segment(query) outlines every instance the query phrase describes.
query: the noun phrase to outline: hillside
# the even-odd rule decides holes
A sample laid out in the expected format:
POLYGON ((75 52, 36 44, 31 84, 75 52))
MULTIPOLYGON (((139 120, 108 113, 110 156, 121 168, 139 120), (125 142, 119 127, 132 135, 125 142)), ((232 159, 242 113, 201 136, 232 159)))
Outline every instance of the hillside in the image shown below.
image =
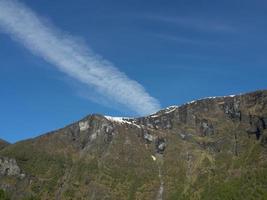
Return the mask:
POLYGON ((0 140, 0 150, 4 148, 10 144, 8 142, 1 139, 0 140))
POLYGON ((133 199, 147 200, 154 199, 160 200, 195 199, 267 199, 267 90, 240 95, 223 97, 213 97, 195 101, 179 106, 171 106, 149 116, 137 118, 116 118, 96 114, 90 115, 79 121, 59 130, 48 133, 36 138, 12 144, 0 150, 0 187, 12 200, 29 199, 67 199, 89 199, 95 200, 112 199, 116 200, 133 199))

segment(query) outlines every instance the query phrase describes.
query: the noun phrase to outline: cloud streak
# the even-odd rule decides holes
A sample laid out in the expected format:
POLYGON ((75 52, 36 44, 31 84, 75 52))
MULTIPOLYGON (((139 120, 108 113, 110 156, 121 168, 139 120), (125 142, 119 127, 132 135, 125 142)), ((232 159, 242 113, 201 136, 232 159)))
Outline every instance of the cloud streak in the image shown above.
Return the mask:
POLYGON ((183 44, 188 44, 200 46, 204 45, 207 46, 207 45, 212 46, 221 46, 226 45, 217 41, 206 40, 195 38, 190 38, 178 36, 166 34, 159 34, 153 33, 152 35, 158 38, 159 38, 183 44))
POLYGON ((189 28, 197 31, 201 31, 219 33, 233 33, 237 30, 233 26, 222 22, 210 19, 199 18, 193 17, 172 17, 160 16, 156 16, 150 15, 152 16, 147 16, 147 19, 155 21, 163 22, 164 23, 176 25, 182 27, 189 28))
POLYGON ((11 36, 15 40, 21 43, 33 53, 41 57, 69 76, 73 78, 93 89, 100 95, 106 98, 111 102, 121 105, 139 114, 146 114, 157 111, 160 107, 159 103, 155 98, 151 97, 139 83, 128 78, 125 74, 121 72, 109 62, 93 52, 92 50, 69 35, 64 33, 53 27, 48 25, 29 8, 23 4, 15 0, 0 0, 0 29, 11 36))

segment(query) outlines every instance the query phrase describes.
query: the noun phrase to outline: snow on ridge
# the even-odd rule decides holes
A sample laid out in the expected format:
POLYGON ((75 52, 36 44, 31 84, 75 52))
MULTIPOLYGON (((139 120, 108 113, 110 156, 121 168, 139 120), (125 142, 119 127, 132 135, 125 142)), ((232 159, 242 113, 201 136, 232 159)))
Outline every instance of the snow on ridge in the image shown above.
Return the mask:
POLYGON ((159 113, 163 111, 164 111, 164 114, 166 114, 170 113, 174 111, 178 108, 184 105, 187 105, 195 103, 198 101, 209 99, 224 98, 230 97, 232 98, 238 95, 228 95, 226 96, 216 96, 206 97, 194 100, 191 101, 183 104, 179 106, 175 105, 170 106, 155 113, 149 115, 149 117, 150 117, 154 118, 159 117, 159 113))
POLYGON ((166 110, 165 113, 166 114, 170 113, 174 111, 179 107, 177 106, 170 106, 165 109, 166 110))
POLYGON ((174 105, 170 106, 169 106, 163 110, 172 110, 178 108, 180 106, 174 105))
POLYGON ((232 98, 238 95, 228 95, 226 96, 214 96, 206 97, 195 100, 193 100, 189 102, 184 104, 185 105, 195 103, 198 101, 203 100, 209 99, 224 98, 231 97, 232 98))
POLYGON ((122 123, 127 123, 130 121, 126 121, 131 118, 127 117, 116 117, 110 116, 106 116, 104 117, 108 119, 108 120, 122 123))
MULTIPOLYGON (((179 106, 175 105, 169 106, 157 112, 151 114, 146 117, 156 118, 160 116, 162 114, 168 114, 173 112, 178 108, 182 106, 191 104, 196 103, 199 101, 204 100, 210 99, 223 98, 231 97, 232 98, 239 95, 229 95, 225 96, 216 96, 206 97, 194 100, 191 101, 183 104, 179 106)), ((125 123, 129 124, 134 125, 140 128, 140 126, 134 123, 134 120, 136 118, 125 117, 121 117, 105 116, 108 120, 120 123, 125 123), (132 119, 133 121, 131 121, 132 119)))
POLYGON ((172 106, 166 107, 166 108, 159 111, 155 113, 149 115, 149 117, 155 118, 158 117, 160 112, 164 112, 164 114, 168 114, 175 111, 179 106, 173 105, 172 106))
POLYGON ((155 118, 159 116, 160 115, 154 114, 150 115, 149 117, 155 118))
POLYGON ((141 128, 140 126, 128 120, 133 119, 135 118, 123 117, 119 117, 107 116, 103 116, 110 121, 111 121, 123 124, 128 124, 138 126, 136 127, 141 128))

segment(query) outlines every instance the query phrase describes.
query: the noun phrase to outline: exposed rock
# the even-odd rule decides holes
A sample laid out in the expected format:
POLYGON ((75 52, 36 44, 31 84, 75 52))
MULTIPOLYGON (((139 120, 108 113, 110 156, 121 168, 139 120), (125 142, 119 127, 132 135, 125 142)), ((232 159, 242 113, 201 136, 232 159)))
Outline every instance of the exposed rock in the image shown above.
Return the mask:
POLYGON ((184 140, 186 139, 187 135, 185 134, 180 133, 180 137, 184 140))
POLYGON ((104 124, 102 128, 103 130, 104 128, 105 136, 105 141, 107 142, 111 142, 114 135, 115 134, 113 125, 111 124, 107 124, 109 123, 105 124, 104 124))
POLYGON ((178 133, 178 136, 183 140, 184 140, 188 141, 192 139, 192 134, 184 132, 180 132, 182 133, 178 133))
POLYGON ((0 177, 1 175, 4 176, 18 176, 22 178, 26 177, 25 176, 25 174, 22 174, 20 169, 15 159, 4 157, 0 157, 0 177))
POLYGON ((69 126, 37 138, 14 144, 0 151, 0 155, 17 159, 2 158, 0 168, 0 186, 12 194, 12 199, 18 200, 33 194, 43 199, 82 199, 86 197, 93 199, 155 199, 158 192, 163 199, 188 199, 192 198, 209 199, 211 194, 214 199, 219 199, 225 195, 230 198, 245 199, 252 199, 257 192, 256 185, 262 193, 258 193, 257 199, 264 199, 264 195, 267 191, 263 180, 266 175, 265 167, 267 162, 266 150, 267 144, 267 132, 266 128, 267 118, 267 90, 243 95, 224 97, 213 97, 195 101, 180 106, 169 107, 149 116, 136 118, 126 118, 91 115, 69 126), (25 176, 17 165, 16 160, 20 162, 28 175, 22 181, 17 178, 25 176), (241 172, 242 179, 233 179, 232 173, 233 169, 241 172), (238 191, 242 186, 250 191, 243 195, 238 191), (160 180, 154 179, 159 174, 160 180))
POLYGON ((156 143, 155 141, 156 152, 162 154, 164 151, 167 145, 166 144, 166 139, 162 138, 157 138, 156 143))
POLYGON ((85 130, 89 129, 89 122, 87 121, 83 121, 79 122, 80 131, 87 131, 85 130))
POLYGON ((214 129, 212 124, 207 121, 209 120, 203 119, 200 123, 200 128, 199 128, 200 130, 200 134, 203 136, 209 136, 213 134, 214 133, 214 129))
POLYGON ((242 120, 241 119, 240 102, 240 100, 236 97, 234 98, 232 98, 226 99, 224 106, 224 111, 227 116, 232 119, 242 120))
POLYGON ((67 129, 66 133, 70 138, 73 142, 73 144, 79 148, 84 149, 91 146, 91 145, 96 139, 105 143, 110 143, 115 133, 115 128, 114 124, 103 116, 94 114, 89 116, 74 124, 65 128, 67 129))
POLYGON ((249 115, 249 119, 250 127, 247 131, 247 132, 249 135, 254 134, 256 135, 257 140, 259 140, 263 132, 266 128, 265 119, 262 117, 257 116, 253 115, 249 115))
POLYGON ((154 138, 154 136, 150 134, 149 133, 147 130, 143 130, 143 138, 145 139, 146 143, 150 143, 153 142, 154 138))
POLYGON ((155 114, 145 117, 144 117, 133 119, 131 121, 137 124, 143 125, 144 126, 148 128, 155 129, 171 129, 172 127, 172 121, 174 114, 178 107, 174 106, 172 107, 165 109, 167 110, 162 110, 158 112, 155 114))

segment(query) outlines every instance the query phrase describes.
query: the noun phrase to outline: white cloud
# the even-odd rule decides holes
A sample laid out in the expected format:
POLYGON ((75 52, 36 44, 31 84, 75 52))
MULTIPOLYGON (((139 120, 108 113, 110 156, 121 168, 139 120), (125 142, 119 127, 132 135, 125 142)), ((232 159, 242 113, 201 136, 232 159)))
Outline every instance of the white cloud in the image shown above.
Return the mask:
POLYGON ((140 84, 135 81, 130 79, 116 68, 108 61, 95 54, 88 48, 70 36, 60 31, 53 27, 49 26, 45 23, 29 8, 15 0, 0 0, 0 27, 4 32, 9 34, 12 38, 21 43, 33 53, 40 56, 48 62, 54 65, 61 71, 87 85, 94 88, 97 92, 105 97, 111 102, 118 103, 139 114, 147 114, 157 111, 160 107, 159 102, 154 98, 150 96, 140 84))

